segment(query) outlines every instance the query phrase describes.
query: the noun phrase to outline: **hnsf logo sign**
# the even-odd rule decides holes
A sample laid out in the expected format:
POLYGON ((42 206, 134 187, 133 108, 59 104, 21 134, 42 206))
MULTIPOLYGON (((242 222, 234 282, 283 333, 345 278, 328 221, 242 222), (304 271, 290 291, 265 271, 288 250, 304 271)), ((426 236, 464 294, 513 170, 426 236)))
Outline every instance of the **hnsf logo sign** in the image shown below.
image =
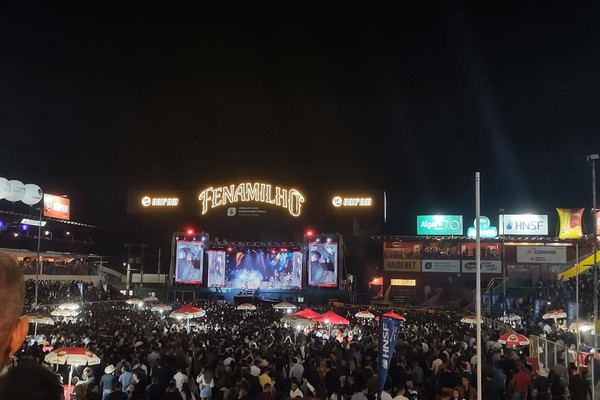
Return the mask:
POLYGON ((500 215, 499 221, 500 235, 548 235, 548 215, 526 214, 508 214, 506 215, 500 215))

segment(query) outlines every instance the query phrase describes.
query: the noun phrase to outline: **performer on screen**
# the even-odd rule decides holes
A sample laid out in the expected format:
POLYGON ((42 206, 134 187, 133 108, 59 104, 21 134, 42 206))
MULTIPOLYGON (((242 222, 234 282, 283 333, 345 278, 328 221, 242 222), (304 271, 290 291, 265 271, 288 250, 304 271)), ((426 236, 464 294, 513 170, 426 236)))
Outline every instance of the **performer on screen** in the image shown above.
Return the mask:
POLYGON ((327 246, 325 249, 327 254, 323 255, 318 251, 314 250, 310 252, 311 284, 336 284, 335 267, 335 246, 327 246))

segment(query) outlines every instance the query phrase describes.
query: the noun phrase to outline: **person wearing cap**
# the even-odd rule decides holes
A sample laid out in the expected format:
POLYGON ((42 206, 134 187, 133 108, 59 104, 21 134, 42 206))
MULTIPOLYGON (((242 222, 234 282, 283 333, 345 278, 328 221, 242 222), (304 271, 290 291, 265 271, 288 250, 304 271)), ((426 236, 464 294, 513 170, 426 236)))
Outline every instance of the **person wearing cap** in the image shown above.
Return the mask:
POLYGON ((27 334, 29 326, 27 317, 20 317, 23 307, 25 299, 25 286, 22 272, 14 261, 6 254, 0 252, 0 303, 2 306, 0 309, 0 375, 12 357, 20 348, 27 334))
POLYGON ((117 380, 114 372, 116 369, 114 365, 110 364, 104 370, 104 374, 101 378, 99 385, 100 387, 100 391, 102 394, 102 399, 105 400, 107 399, 113 388, 115 383, 117 380))
POLYGON ((266 359, 262 359, 260 363, 261 371, 261 375, 259 375, 259 381, 261 386, 264 387, 265 384, 268 383, 272 386, 274 386, 274 383, 270 375, 270 372, 269 363, 266 359))
POLYGON ((536 393, 536 400, 548 400, 549 396, 550 382, 548 378, 549 371, 545 368, 540 368, 537 372, 532 386, 536 393))

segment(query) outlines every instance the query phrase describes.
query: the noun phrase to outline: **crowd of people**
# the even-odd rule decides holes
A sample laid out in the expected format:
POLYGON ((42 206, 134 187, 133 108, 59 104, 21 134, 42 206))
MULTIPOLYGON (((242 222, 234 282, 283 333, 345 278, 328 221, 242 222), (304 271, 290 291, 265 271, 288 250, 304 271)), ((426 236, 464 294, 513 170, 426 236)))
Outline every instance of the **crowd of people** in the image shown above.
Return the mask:
POLYGON ((50 275, 95 275, 97 272, 97 267, 91 262, 85 260, 77 259, 69 261, 58 260, 54 261, 42 261, 42 267, 40 271, 37 271, 38 261, 36 258, 29 257, 20 260, 18 263, 22 268, 24 275, 33 275, 37 272, 50 275))
MULTIPOLYGON (((90 302, 112 300, 114 292, 110 285, 97 286, 90 282, 58 280, 38 280, 38 304, 55 304, 67 301, 79 301, 90 302)), ((35 303, 35 280, 28 280, 25 282, 26 292, 25 304, 29 306, 35 303)))
MULTIPOLYGON (((523 399, 586 399, 590 394, 589 373, 561 359, 551 370, 531 362, 528 347, 508 348, 497 343, 501 332, 485 326, 482 336, 484 353, 481 366, 477 364, 474 326, 460 323, 461 315, 453 312, 432 313, 410 310, 403 313, 406 319, 399 333, 383 392, 379 394, 378 321, 354 317, 358 308, 348 305, 338 305, 332 310, 349 320, 348 325, 311 324, 307 327, 281 321, 287 314, 268 304, 259 305, 256 311, 238 311, 234 305, 223 302, 206 302, 202 305, 207 315, 190 322, 171 318, 166 314, 152 312, 149 308, 119 303, 84 303, 76 319, 56 320, 54 325, 38 325, 36 337, 19 316, 25 299, 24 282, 10 275, 12 271, 4 265, 0 269, 0 301, 7 305, 0 316, 0 361, 11 365, 0 381, 0 398, 57 399, 64 397, 70 400, 100 399, 159 400, 166 399, 227 400, 304 398, 362 400, 476 399, 479 390, 486 400, 523 399), (100 364, 74 366, 71 382, 69 365, 50 365, 44 360, 48 351, 81 346, 100 358, 100 364), (484 377, 482 387, 477 387, 475 375, 480 366, 484 377), (73 386, 71 392, 64 395, 69 383, 73 386), (41 389, 43 397, 35 397, 41 389)), ((44 284, 48 294, 77 290, 72 282, 63 287, 58 283, 44 284)), ((534 332, 537 326, 524 324, 524 333, 534 332)), ((0 257, 0 264, 11 264, 10 259, 0 257)), ((315 311, 324 312, 330 307, 316 306, 315 311)), ((370 309, 379 315, 383 310, 370 309)), ((183 305, 175 302, 173 309, 183 305)))

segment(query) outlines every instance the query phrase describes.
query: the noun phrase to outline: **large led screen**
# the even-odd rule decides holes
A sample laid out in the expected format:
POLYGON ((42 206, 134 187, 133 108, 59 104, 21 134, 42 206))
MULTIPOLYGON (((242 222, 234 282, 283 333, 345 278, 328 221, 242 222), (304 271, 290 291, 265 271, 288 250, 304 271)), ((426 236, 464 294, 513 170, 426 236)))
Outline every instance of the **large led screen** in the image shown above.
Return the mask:
POLYGON ((296 289, 302 287, 302 253, 298 251, 263 249, 235 249, 227 252, 219 251, 209 252, 209 271, 208 286, 247 289, 296 289), (220 271, 224 256, 224 274, 220 271))
POLYGON ((225 279, 226 251, 218 251, 208 250, 208 287, 225 287, 225 279))
POLYGON ((309 244, 308 249, 309 253, 308 272, 308 286, 334 287, 338 285, 338 246, 336 242, 323 243, 319 242, 314 242, 309 244))
POLYGON ((204 243, 195 241, 176 241, 176 248, 175 281, 184 284, 202 284, 203 268, 203 263, 204 243))

